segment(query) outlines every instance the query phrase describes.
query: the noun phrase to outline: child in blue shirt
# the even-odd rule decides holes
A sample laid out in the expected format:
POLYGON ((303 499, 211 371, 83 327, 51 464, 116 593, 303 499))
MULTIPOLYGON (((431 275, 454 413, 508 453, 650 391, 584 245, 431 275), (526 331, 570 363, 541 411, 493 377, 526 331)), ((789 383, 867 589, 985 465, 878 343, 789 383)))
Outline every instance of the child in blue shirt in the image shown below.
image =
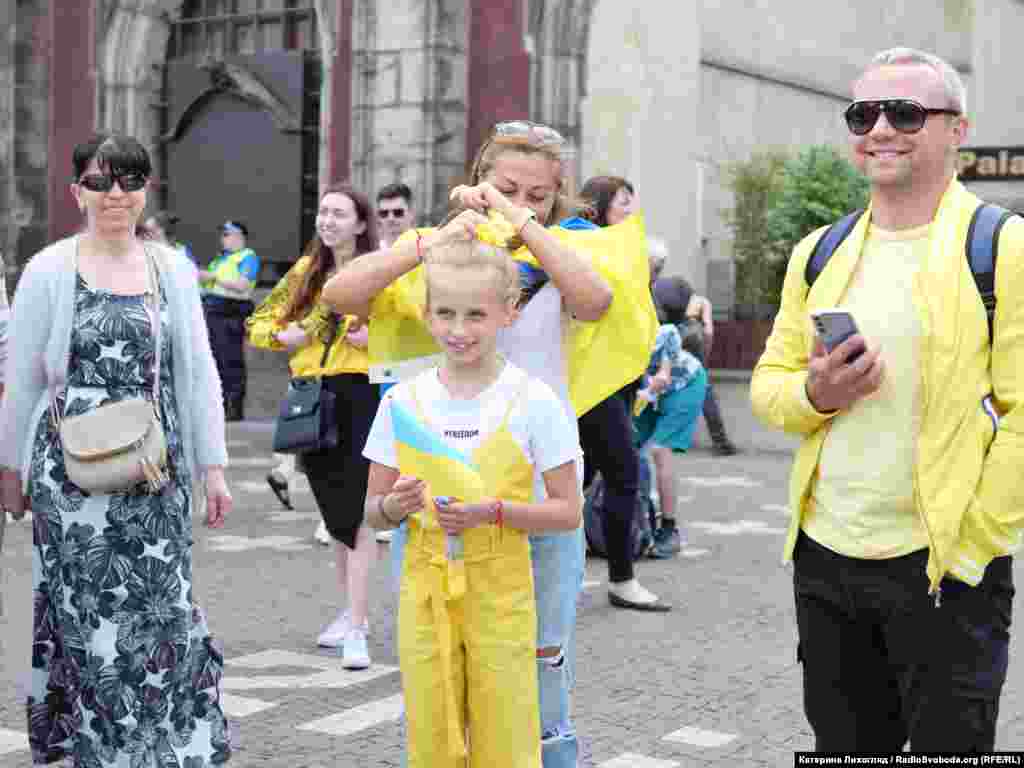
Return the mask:
POLYGON ((669 558, 682 549, 682 540, 676 522, 676 477, 670 465, 671 453, 688 451, 707 389, 707 376, 705 368, 695 356, 684 350, 678 329, 672 323, 659 326, 654 349, 644 378, 645 386, 638 395, 634 413, 635 441, 640 450, 648 449, 655 468, 661 511, 661 526, 655 533, 652 557, 669 558))

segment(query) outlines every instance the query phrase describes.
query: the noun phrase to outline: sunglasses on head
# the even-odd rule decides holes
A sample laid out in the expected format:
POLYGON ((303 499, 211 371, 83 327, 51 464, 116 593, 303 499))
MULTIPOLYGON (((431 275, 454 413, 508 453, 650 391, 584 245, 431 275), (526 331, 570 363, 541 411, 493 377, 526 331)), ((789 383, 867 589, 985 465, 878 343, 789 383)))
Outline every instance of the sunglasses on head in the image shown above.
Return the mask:
POLYGON ((847 108, 844 114, 848 128, 854 135, 863 136, 869 133, 875 126, 880 116, 884 112, 888 123, 896 131, 906 134, 916 133, 923 128, 929 116, 937 114, 960 115, 960 110, 948 108, 927 108, 915 101, 908 99, 856 100, 847 108))
POLYGON ((516 120, 497 123, 494 127, 492 137, 493 139, 507 138, 522 139, 535 146, 561 145, 565 143, 564 137, 556 130, 548 126, 526 120, 516 120))
POLYGON ((392 209, 386 208, 380 208, 377 212, 380 219, 385 219, 392 215, 395 218, 403 218, 406 214, 406 209, 402 208, 396 208, 392 209))
POLYGON ((112 188, 116 181, 123 192, 132 192, 140 190, 146 185, 147 177, 137 173, 129 173, 121 174, 112 173, 108 174, 90 174, 82 176, 78 181, 79 185, 92 192, 109 192, 112 188))

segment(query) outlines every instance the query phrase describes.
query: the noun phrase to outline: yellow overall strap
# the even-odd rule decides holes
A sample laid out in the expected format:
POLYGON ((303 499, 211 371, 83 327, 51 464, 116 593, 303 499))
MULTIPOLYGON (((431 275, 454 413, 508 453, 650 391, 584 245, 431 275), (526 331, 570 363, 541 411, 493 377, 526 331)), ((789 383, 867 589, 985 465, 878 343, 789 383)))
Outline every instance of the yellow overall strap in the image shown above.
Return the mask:
MULTIPOLYGON (((432 612, 437 630, 446 714, 446 725, 448 752, 452 758, 460 759, 468 755, 458 710, 452 659, 455 651, 454 647, 452 618, 449 607, 450 603, 462 599, 466 592, 466 559, 450 561, 444 552, 431 552, 429 560, 431 573, 428 581, 432 612)), ((511 398, 499 427, 481 442, 482 448, 496 436, 507 430, 507 425, 518 398, 524 395, 528 377, 523 376, 523 382, 516 397, 511 398)), ((430 420, 416 391, 416 383, 414 379, 409 388, 415 411, 425 425, 436 432, 437 428, 430 420)), ((428 529, 422 522, 421 536, 425 536, 428 529)), ((436 507, 433 517, 436 525, 436 507)))
MULTIPOLYGON (((433 552, 429 560, 432 573, 429 579, 431 606, 438 637, 446 716, 447 743, 449 755, 454 758, 464 758, 468 755, 458 710, 455 686, 455 677, 452 661, 454 650, 452 619, 448 603, 464 597, 466 589, 465 564, 463 560, 450 561, 444 552, 439 553, 433 552)), ((436 427, 431 423, 416 392, 415 380, 409 389, 417 415, 427 427, 436 431, 436 427)), ((431 499, 430 506, 433 510, 433 527, 437 525, 437 511, 431 499)), ((424 537, 428 529, 425 520, 421 522, 424 537)))

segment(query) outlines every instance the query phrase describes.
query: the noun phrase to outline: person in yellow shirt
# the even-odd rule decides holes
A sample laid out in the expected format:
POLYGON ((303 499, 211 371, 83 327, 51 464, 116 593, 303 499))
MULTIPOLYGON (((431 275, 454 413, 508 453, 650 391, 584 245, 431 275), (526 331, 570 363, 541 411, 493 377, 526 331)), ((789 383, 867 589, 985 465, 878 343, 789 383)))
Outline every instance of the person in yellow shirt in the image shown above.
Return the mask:
POLYGON ((442 352, 441 364, 395 386, 384 397, 364 451, 371 463, 365 514, 376 525, 390 527, 407 520, 407 537, 399 600, 399 654, 407 716, 408 768, 541 768, 540 718, 536 669, 537 616, 528 532, 578 529, 583 505, 576 470, 578 443, 574 423, 551 387, 508 361, 498 350, 499 331, 512 325, 520 292, 519 269, 507 249, 469 239, 433 247, 426 255, 426 320, 442 352))
POLYGON ((998 233, 993 334, 965 253, 980 201, 956 179, 956 155, 968 132, 966 90, 955 69, 935 55, 900 47, 879 53, 853 85, 853 101, 845 112, 854 162, 871 182, 871 204, 808 288, 806 269, 824 228, 798 243, 788 265, 779 313, 751 381, 754 412, 767 423, 802 436, 790 480, 791 523, 784 556, 793 561, 799 660, 803 670, 804 708, 820 752, 899 753, 909 739, 912 752, 993 752, 999 700, 1007 671, 1013 588, 1011 553, 1020 545, 1024 523, 1024 440, 1024 302, 1024 219, 1010 217, 998 233), (860 331, 828 351, 815 333, 810 312, 837 308, 850 312, 860 331))
POLYGON ((321 300, 321 291, 327 279, 343 266, 377 247, 375 220, 367 197, 346 184, 331 184, 321 195, 316 221, 316 233, 304 253, 247 321, 249 341, 257 347, 289 351, 292 376, 323 376, 325 386, 336 394, 336 415, 339 433, 338 447, 327 451, 302 454, 302 464, 327 530, 334 540, 339 587, 347 596, 348 605, 321 633, 316 641, 320 647, 342 648, 343 666, 358 670, 371 665, 367 639, 369 574, 377 551, 373 534, 362 522, 369 462, 361 455, 379 399, 379 389, 368 380, 367 331, 365 318, 335 315, 321 300), (321 368, 325 344, 331 348, 321 368))

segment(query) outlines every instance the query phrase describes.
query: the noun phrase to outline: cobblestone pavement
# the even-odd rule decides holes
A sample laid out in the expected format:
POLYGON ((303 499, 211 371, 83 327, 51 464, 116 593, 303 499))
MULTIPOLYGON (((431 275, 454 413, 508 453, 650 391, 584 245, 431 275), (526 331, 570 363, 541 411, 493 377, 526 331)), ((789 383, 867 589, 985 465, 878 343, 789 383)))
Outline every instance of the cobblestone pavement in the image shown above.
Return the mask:
MULTIPOLYGON (((681 511, 690 540, 681 558, 668 561, 644 561, 637 570, 641 581, 676 605, 672 613, 646 615, 612 609, 606 600, 606 564, 590 559, 579 621, 576 713, 582 740, 584 768, 673 768, 677 766, 792 766, 792 751, 811 748, 811 736, 802 714, 791 591, 791 572, 780 565, 788 455, 750 453, 725 460, 699 450, 679 459, 681 511)), ((311 540, 317 517, 308 489, 296 489, 297 512, 281 510, 263 480, 272 463, 267 428, 245 424, 230 426, 231 482, 238 506, 224 529, 213 532, 197 524, 195 547, 196 595, 226 647, 225 707, 238 728, 241 745, 230 765, 237 767, 322 768, 344 766, 381 768, 401 765, 401 695, 393 632, 395 603, 384 544, 373 582, 370 647, 374 665, 364 673, 343 671, 337 654, 315 648, 315 636, 339 609, 330 551, 311 540)), ((13 768, 29 765, 24 736, 23 703, 29 653, 30 525, 9 524, 3 556, 4 617, 0 618, 0 767, 13 768)), ((1000 713, 999 747, 1024 748, 1024 669, 1018 631, 1000 713)))

